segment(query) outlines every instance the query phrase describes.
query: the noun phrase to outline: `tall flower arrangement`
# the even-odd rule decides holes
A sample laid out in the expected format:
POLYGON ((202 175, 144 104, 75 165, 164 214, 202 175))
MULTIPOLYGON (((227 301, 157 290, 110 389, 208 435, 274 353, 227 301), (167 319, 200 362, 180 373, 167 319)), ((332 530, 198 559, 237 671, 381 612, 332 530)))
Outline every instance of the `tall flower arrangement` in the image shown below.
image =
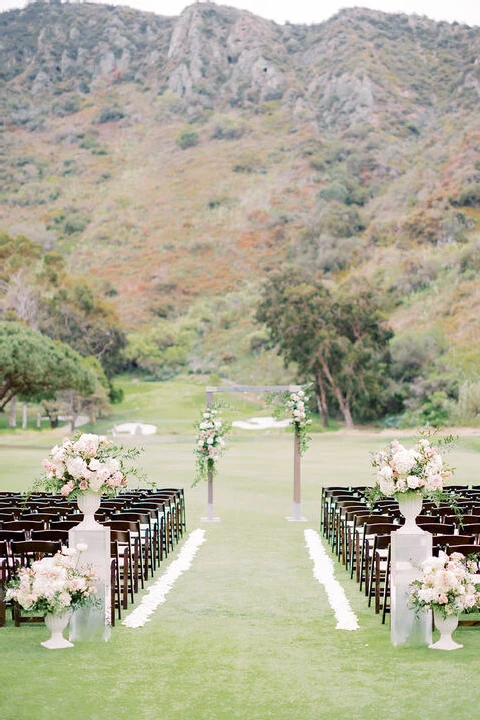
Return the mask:
POLYGON ((286 395, 285 408, 286 413, 289 417, 294 433, 299 440, 300 448, 300 454, 303 455, 308 448, 311 438, 308 434, 308 428, 312 422, 309 416, 308 397, 302 389, 286 395))
POLYGON ((40 560, 33 562, 31 566, 20 568, 15 578, 7 584, 6 600, 13 600, 20 604, 24 610, 40 615, 45 615, 49 613, 62 613, 68 610, 74 610, 82 606, 93 605, 97 603, 95 582, 98 578, 92 567, 82 567, 78 564, 81 553, 86 549, 86 545, 78 544, 76 548, 70 548, 64 547, 52 557, 45 557, 40 560))
POLYGON ((208 479, 209 472, 215 476, 217 469, 216 464, 218 459, 222 456, 225 450, 225 444, 224 437, 229 431, 231 426, 223 421, 219 407, 212 407, 207 409, 202 414, 201 419, 194 425, 197 429, 196 442, 194 451, 196 462, 196 470, 194 480, 192 486, 196 485, 199 481, 208 479))
POLYGON ((48 457, 42 462, 45 473, 35 484, 35 489, 41 488, 54 493, 58 493, 67 498, 74 498, 88 490, 98 493, 113 496, 126 486, 128 475, 138 475, 138 471, 128 463, 139 455, 139 449, 125 449, 121 446, 116 445, 105 436, 85 433, 72 438, 65 438, 62 444, 53 447, 48 457))
POLYGON ((444 618, 464 612, 473 611, 480 607, 480 593, 477 588, 474 575, 477 571, 477 561, 470 560, 460 553, 455 552, 449 555, 441 551, 438 557, 431 557, 422 563, 423 576, 420 580, 416 580, 411 584, 409 600, 411 606, 417 610, 431 609, 441 613, 444 618))
MULTIPOLYGON (((428 438, 421 438, 411 450, 404 447, 398 440, 394 440, 383 449, 374 454, 372 463, 375 473, 375 485, 370 495, 373 500, 381 496, 394 497, 409 493, 420 493, 425 497, 429 497, 438 501, 445 498, 444 487, 444 482, 452 476, 453 470, 445 464, 437 448, 432 444, 428 438)), ((447 438, 445 442, 449 442, 453 438, 447 438)))

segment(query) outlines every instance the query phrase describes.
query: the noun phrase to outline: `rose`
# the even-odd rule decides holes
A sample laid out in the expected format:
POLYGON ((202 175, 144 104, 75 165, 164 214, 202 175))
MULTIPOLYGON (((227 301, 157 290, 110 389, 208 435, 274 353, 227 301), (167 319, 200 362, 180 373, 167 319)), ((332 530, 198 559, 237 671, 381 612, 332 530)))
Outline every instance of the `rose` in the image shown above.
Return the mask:
POLYGON ((65 463, 68 473, 75 479, 84 478, 86 474, 87 470, 87 465, 85 460, 80 457, 68 457, 65 463))
POLYGON ((74 485, 72 481, 70 481, 63 485, 60 491, 61 495, 65 497, 67 497, 74 489, 74 485))
POLYGON ((423 484, 421 480, 418 476, 410 475, 406 478, 406 480, 408 488, 412 489, 416 489, 420 487, 423 484))
POLYGON ((417 454, 413 451, 409 450, 401 449, 393 455, 392 459, 391 464, 393 471, 398 474, 402 475, 410 471, 414 466, 416 462, 417 458, 417 454))
POLYGON ((91 458, 95 456, 101 443, 106 443, 106 437, 85 433, 80 436, 77 441, 73 443, 72 448, 75 452, 85 455, 87 458, 91 458))

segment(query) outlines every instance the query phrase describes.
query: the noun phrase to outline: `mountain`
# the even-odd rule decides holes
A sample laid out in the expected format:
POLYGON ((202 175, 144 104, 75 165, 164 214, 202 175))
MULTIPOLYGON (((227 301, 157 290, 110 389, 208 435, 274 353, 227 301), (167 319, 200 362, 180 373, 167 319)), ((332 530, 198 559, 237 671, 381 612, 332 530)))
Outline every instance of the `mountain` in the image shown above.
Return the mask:
POLYGON ((391 324, 400 337, 410 332, 441 332, 449 349, 449 362, 468 375, 480 370, 473 344, 479 336, 480 204, 480 28, 358 8, 343 10, 321 25, 279 25, 244 11, 208 2, 196 2, 174 18, 117 7, 84 3, 32 2, 24 9, 0 13, 0 64, 2 139, 0 228, 11 235, 22 234, 65 257, 71 272, 85 275, 115 306, 128 333, 147 333, 166 323, 177 329, 183 322, 195 336, 187 359, 191 371, 211 369, 248 379, 269 371, 279 378, 284 371, 264 351, 264 334, 252 321, 261 283, 271 270, 289 263, 308 268, 336 283, 356 276, 369 277, 388 301, 391 324))

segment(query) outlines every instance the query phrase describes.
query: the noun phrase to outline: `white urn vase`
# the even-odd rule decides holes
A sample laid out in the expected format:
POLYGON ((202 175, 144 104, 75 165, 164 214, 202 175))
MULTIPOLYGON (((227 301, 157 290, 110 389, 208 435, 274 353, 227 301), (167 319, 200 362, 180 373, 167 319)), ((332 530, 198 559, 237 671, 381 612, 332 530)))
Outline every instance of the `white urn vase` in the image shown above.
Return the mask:
POLYGON ((429 645, 429 649, 442 650, 455 650, 463 648, 463 645, 455 642, 452 637, 452 634, 458 626, 458 615, 450 615, 446 617, 439 611, 434 610, 434 622, 435 628, 440 632, 440 638, 434 643, 429 645))
POLYGON ((400 493, 396 495, 400 511, 405 519, 404 523, 397 532, 400 533, 418 534, 423 532, 421 528, 417 525, 416 520, 417 516, 421 513, 423 502, 423 495, 419 492, 409 492, 405 493, 400 493))
POLYGON ((48 649, 61 649, 73 647, 73 643, 64 638, 63 633, 68 624, 72 614, 71 611, 66 611, 62 613, 47 613, 44 619, 46 627, 50 630, 51 636, 48 640, 41 643, 42 646, 48 649))
POLYGON ((95 519, 95 513, 101 505, 101 495, 102 494, 88 490, 77 496, 77 504, 79 509, 83 514, 83 521, 78 525, 85 529, 93 529, 98 528, 99 524, 95 519))

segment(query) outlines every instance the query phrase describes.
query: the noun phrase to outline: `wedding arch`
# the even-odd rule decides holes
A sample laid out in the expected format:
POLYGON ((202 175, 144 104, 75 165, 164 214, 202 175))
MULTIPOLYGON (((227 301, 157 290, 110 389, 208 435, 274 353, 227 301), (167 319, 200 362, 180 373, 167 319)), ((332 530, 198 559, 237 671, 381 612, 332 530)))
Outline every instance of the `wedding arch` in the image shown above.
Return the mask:
MULTIPOLYGON (((278 393, 287 391, 291 393, 298 392, 302 387, 298 385, 272 385, 264 386, 235 385, 231 386, 206 386, 206 405, 208 409, 213 405, 215 393, 236 392, 267 392, 278 393)), ((293 489, 293 511, 291 516, 287 516, 287 520, 291 522, 305 522, 306 518, 302 516, 301 507, 301 461, 300 440, 296 433, 294 433, 294 458, 293 489)), ((209 470, 208 477, 208 487, 207 516, 201 519, 207 521, 217 521, 220 519, 213 516, 213 473, 209 470)))

